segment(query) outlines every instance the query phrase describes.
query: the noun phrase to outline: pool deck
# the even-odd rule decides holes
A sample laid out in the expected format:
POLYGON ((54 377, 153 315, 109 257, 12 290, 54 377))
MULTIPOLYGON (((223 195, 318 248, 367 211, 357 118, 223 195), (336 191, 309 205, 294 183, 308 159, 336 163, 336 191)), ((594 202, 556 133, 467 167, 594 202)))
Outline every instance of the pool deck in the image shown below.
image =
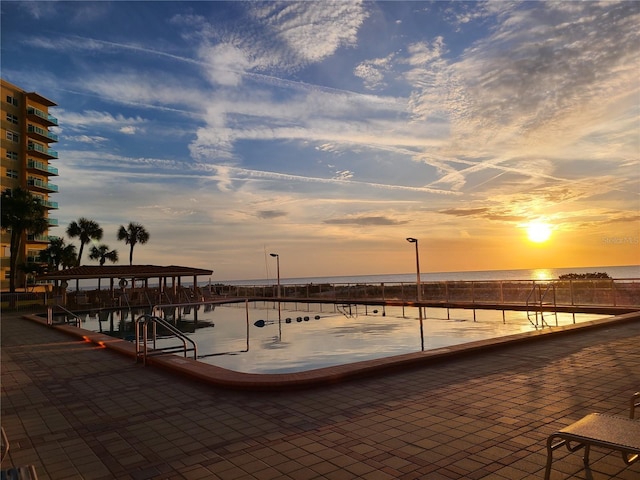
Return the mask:
MULTIPOLYGON (((531 335, 506 342, 432 354, 375 367, 359 365, 348 371, 323 369, 322 378, 296 385, 299 374, 269 380, 256 391, 241 390, 248 386, 218 384, 192 374, 198 381, 161 364, 144 367, 98 338, 87 341, 59 328, 53 328, 4 312, 1 321, 2 386, 1 421, 10 441, 10 455, 1 466, 34 464, 40 479, 221 479, 225 480, 318 479, 482 479, 513 480, 544 477, 547 435, 593 411, 627 416, 629 396, 640 388, 640 314, 624 316, 620 321, 596 322, 584 328, 562 328, 552 334, 531 335)), ((580 454, 557 450, 551 479, 640 479, 640 463, 626 467, 618 454, 592 449, 590 470, 584 470, 580 454)))

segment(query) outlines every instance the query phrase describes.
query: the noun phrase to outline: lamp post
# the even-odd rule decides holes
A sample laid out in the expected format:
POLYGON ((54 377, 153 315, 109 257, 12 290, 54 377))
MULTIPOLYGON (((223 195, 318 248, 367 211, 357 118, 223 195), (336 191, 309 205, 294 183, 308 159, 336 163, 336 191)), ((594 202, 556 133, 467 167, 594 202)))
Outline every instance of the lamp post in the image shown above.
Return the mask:
POLYGON ((415 245, 416 262, 417 282, 417 301, 421 301, 422 297, 421 290, 420 269, 419 256, 418 243, 418 239, 410 237, 406 239, 409 243, 414 243, 415 245))
POLYGON ((280 275, 279 258, 279 254, 273 253, 270 254, 271 257, 275 257, 277 262, 277 297, 279 298, 281 297, 280 280, 280 275))
POLYGON ((420 303, 422 299, 421 291, 420 270, 419 257, 418 242, 418 238, 409 237, 405 239, 410 243, 415 243, 416 262, 417 282, 416 281, 417 291, 417 303, 419 315, 420 329, 421 343, 421 347, 424 352, 424 343, 423 322, 423 318, 422 307, 420 303))

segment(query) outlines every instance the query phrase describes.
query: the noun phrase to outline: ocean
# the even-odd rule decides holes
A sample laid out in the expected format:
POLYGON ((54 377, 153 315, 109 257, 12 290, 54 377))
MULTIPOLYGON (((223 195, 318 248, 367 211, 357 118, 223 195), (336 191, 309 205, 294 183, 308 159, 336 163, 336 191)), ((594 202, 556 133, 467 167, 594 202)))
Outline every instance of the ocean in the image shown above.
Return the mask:
MULTIPOLYGON (((421 273, 421 282, 446 281, 476 281, 499 280, 547 280, 558 279, 560 275, 571 273, 606 273, 613 279, 627 279, 631 278, 640 279, 640 265, 632 265, 630 266, 611 266, 568 268, 531 269, 499 270, 454 272, 431 272, 421 273)), ((391 283, 407 283, 416 281, 416 273, 369 275, 319 277, 281 278, 280 283, 284 285, 327 284, 368 284, 391 283)), ((238 280, 232 281, 217 280, 214 282, 229 285, 272 285, 277 281, 273 279, 238 280)))

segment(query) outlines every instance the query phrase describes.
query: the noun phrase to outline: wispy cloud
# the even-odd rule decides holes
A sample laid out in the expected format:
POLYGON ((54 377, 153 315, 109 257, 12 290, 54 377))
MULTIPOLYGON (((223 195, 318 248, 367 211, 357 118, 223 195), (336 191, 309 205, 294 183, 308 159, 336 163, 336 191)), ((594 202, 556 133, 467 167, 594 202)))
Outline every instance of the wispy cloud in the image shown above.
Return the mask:
POLYGON ((364 226, 383 225, 400 225, 408 223, 406 220, 402 221, 392 218, 381 216, 353 216, 355 217, 329 219, 323 222, 327 224, 342 225, 360 225, 364 226))

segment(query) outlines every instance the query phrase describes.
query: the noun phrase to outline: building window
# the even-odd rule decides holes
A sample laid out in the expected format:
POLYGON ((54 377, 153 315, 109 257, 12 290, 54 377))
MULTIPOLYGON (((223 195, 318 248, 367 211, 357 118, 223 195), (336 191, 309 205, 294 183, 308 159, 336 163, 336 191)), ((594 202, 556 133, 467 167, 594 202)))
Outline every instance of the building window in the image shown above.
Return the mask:
POLYGON ((6 154, 7 159, 12 160, 18 160, 18 153, 14 151, 7 151, 6 154))
POLYGON ((19 105, 18 100, 17 98, 9 95, 6 96, 7 103, 13 104, 11 105, 17 106, 19 105))
POLYGON ((17 176, 19 175, 17 170, 7 169, 6 174, 6 176, 10 178, 16 179, 20 178, 17 176))
POLYGON ((19 135, 18 133, 7 130, 6 135, 7 140, 9 140, 13 142, 19 142, 19 135))
POLYGON ((15 115, 8 113, 6 115, 6 120, 9 122, 17 125, 19 122, 18 117, 15 115))

